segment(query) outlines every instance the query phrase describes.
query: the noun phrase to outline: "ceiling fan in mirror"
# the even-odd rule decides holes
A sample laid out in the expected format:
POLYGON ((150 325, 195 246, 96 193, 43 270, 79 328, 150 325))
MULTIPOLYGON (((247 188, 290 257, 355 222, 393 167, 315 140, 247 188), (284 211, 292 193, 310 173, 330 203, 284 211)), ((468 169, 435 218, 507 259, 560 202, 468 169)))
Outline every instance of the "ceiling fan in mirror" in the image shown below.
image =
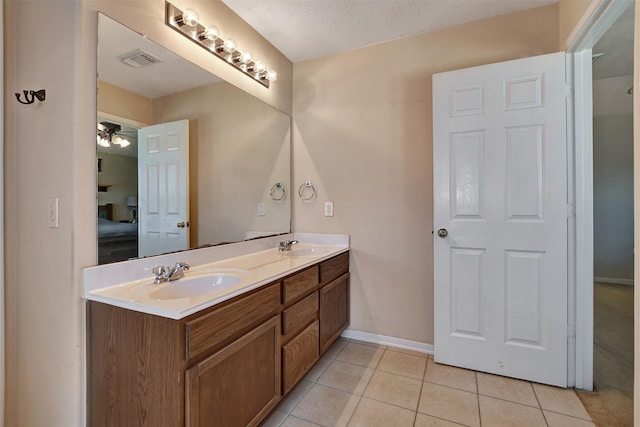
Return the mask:
POLYGON ((117 133, 122 130, 120 125, 108 122, 100 122, 97 127, 97 144, 101 146, 106 148, 111 147, 112 144, 119 146, 122 148, 128 147, 131 143, 131 142, 121 135, 117 133))

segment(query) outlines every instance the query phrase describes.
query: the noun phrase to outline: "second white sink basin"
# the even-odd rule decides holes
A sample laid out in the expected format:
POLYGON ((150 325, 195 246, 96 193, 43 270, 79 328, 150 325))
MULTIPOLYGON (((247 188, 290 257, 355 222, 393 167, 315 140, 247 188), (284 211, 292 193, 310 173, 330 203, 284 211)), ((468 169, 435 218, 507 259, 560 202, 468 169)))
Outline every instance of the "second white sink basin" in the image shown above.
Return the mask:
POLYGON ((178 280, 159 285, 157 288, 148 293, 152 299, 160 300, 184 298, 198 296, 231 287, 237 285, 242 279, 241 275, 228 272, 223 273, 216 273, 191 277, 187 276, 178 280))

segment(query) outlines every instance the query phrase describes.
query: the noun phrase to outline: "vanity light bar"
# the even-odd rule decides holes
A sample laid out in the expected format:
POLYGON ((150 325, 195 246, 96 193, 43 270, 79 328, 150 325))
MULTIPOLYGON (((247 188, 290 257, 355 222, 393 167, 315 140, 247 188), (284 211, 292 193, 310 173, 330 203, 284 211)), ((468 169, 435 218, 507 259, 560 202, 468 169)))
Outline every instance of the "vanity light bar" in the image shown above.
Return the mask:
POLYGON ((192 9, 181 10, 167 1, 166 3, 165 24, 178 32, 243 73, 268 88, 271 82, 277 80, 277 73, 272 70, 268 70, 265 64, 253 58, 249 51, 240 50, 233 39, 229 38, 225 39, 221 38, 218 28, 214 26, 206 27, 199 23, 199 15, 192 9))

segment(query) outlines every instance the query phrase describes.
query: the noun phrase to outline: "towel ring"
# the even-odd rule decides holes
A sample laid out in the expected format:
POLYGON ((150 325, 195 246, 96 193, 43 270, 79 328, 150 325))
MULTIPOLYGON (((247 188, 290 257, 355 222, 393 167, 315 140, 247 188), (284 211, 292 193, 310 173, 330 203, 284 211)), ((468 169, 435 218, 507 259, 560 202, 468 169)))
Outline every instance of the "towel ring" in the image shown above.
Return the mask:
POLYGON ((313 199, 316 195, 316 191, 314 186, 313 185, 310 180, 306 180, 299 188, 299 189, 298 193, 301 199, 306 201, 309 200, 313 199))
POLYGON ((286 190, 283 184, 279 182, 275 183, 277 184, 274 184, 270 191, 270 196, 272 200, 277 201, 281 201, 285 199, 286 197, 286 190))

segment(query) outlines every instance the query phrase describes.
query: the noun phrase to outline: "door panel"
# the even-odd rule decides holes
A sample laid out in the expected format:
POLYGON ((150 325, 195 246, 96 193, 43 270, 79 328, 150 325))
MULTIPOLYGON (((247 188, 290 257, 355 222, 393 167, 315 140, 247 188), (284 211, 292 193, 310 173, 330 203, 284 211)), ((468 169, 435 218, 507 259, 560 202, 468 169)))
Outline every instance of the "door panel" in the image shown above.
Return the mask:
POLYGON ((558 53, 434 75, 434 224, 436 229, 447 229, 442 238, 435 233, 434 249, 435 299, 435 358, 437 362, 566 387, 567 345, 567 207, 565 79, 565 55, 558 53))
POLYGON ((155 255, 189 248, 188 173, 188 143, 189 137, 187 120, 178 121, 150 126, 139 130, 138 168, 139 172, 139 220, 140 224, 139 245, 139 256, 155 255))

